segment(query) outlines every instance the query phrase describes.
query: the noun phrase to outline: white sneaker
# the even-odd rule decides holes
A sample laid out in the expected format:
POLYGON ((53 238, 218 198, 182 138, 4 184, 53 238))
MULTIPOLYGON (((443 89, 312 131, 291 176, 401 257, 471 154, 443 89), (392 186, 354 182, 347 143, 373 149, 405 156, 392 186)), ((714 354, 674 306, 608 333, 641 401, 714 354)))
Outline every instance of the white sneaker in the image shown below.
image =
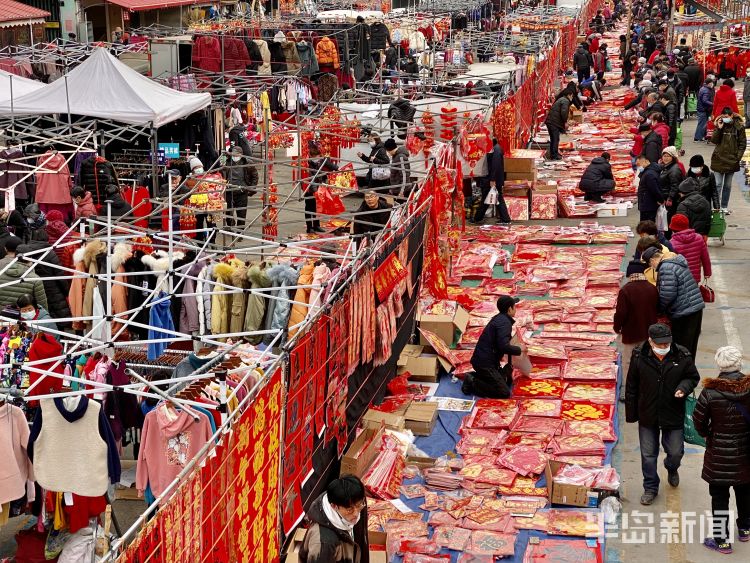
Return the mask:
POLYGON ((731 210, 730 210, 727 208, 723 208, 722 210, 723 214, 727 215, 731 215, 731 210))

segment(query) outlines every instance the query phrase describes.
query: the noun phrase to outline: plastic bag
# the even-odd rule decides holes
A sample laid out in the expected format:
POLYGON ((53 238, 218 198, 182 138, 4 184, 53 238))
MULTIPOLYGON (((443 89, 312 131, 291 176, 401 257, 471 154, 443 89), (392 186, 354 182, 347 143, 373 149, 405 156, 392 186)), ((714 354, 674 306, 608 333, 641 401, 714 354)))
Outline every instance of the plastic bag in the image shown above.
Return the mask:
POLYGON ((498 189, 494 186, 492 186, 485 199, 484 203, 487 205, 493 205, 497 204, 498 200, 498 189))
POLYGON ((601 502, 600 507, 604 517, 604 521, 608 524, 613 524, 616 522, 618 514, 621 512, 622 506, 621 502, 616 497, 612 496, 606 498, 601 502))
POLYGON ((326 185, 321 185, 315 193, 315 195, 317 206, 317 212, 326 215, 337 215, 342 213, 345 211, 345 207, 340 197, 333 194, 330 188, 326 185))
POLYGON ((662 203, 657 211, 656 216, 656 226, 659 231, 668 231, 668 212, 665 206, 662 203))
POLYGON ((390 169, 386 167, 378 166, 372 167, 372 179, 377 180, 386 180, 390 179, 390 169))
POLYGON ((685 402, 684 431, 684 442, 705 447, 706 443, 705 439, 701 436, 700 436, 695 428, 693 420, 693 413, 697 404, 697 399, 694 393, 686 397, 685 402))

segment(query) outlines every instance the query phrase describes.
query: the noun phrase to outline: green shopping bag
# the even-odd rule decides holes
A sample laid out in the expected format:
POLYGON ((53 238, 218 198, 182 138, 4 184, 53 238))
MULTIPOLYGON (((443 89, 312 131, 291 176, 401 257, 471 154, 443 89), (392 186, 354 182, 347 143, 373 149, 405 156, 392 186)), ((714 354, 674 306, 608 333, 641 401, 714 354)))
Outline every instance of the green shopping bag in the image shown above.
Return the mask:
POLYGON ((709 232, 707 237, 714 238, 719 238, 723 237, 726 231, 726 220, 722 211, 716 211, 712 213, 712 218, 709 232))
POLYGON ((679 150, 683 149, 682 148, 683 140, 683 132, 681 127, 678 127, 677 129, 675 141, 675 148, 679 150))
POLYGON ((687 112, 690 113, 696 113, 697 111, 697 99, 696 95, 692 93, 688 95, 687 100, 687 112))
POLYGON ((693 413, 697 404, 697 399, 694 393, 686 397, 684 424, 684 442, 691 444, 706 447, 706 442, 704 438, 698 434, 695 428, 693 420, 693 413))

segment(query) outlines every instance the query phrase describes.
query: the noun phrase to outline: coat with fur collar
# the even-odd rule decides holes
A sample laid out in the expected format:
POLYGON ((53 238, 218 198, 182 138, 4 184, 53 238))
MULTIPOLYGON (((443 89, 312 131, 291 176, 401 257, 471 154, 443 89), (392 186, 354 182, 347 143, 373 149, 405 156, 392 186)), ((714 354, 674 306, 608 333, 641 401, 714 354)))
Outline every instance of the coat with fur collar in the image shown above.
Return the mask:
POLYGON ((750 483, 750 424, 743 414, 743 410, 750 417, 750 376, 736 371, 720 373, 719 377, 704 380, 704 387, 693 414, 693 419, 696 429, 707 441, 702 473, 702 478, 710 484, 726 486, 750 483))

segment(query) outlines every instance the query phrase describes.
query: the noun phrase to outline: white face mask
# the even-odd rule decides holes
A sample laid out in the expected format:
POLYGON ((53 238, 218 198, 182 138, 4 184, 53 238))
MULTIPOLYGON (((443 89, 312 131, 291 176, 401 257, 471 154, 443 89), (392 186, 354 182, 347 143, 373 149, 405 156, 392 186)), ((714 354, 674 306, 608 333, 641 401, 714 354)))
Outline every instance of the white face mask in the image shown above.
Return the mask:
POLYGON ((722 118, 723 123, 728 124, 732 122, 732 117, 726 117, 722 118))
POLYGON ((204 171, 205 170, 201 167, 197 167, 192 170, 193 175, 194 174, 202 174, 204 171))
POLYGON ((697 175, 702 173, 703 169, 702 167, 691 167, 690 169, 693 173, 697 175))
POLYGON ((231 159, 233 162, 237 162, 241 160, 242 157, 240 156, 232 156, 231 159))
POLYGON ((25 320, 33 320, 36 316, 37 313, 35 309, 30 311, 21 311, 20 314, 21 318, 25 320))
POLYGON ((375 141, 370 141, 369 144, 373 149, 377 144, 375 141))
POLYGON ((665 347, 660 347, 653 345, 652 346, 652 350, 657 354, 661 356, 665 356, 670 350, 670 345, 666 345, 665 347))
POLYGON ((644 169, 644 167, 642 166, 637 166, 637 170, 639 173, 643 171, 644 169))

